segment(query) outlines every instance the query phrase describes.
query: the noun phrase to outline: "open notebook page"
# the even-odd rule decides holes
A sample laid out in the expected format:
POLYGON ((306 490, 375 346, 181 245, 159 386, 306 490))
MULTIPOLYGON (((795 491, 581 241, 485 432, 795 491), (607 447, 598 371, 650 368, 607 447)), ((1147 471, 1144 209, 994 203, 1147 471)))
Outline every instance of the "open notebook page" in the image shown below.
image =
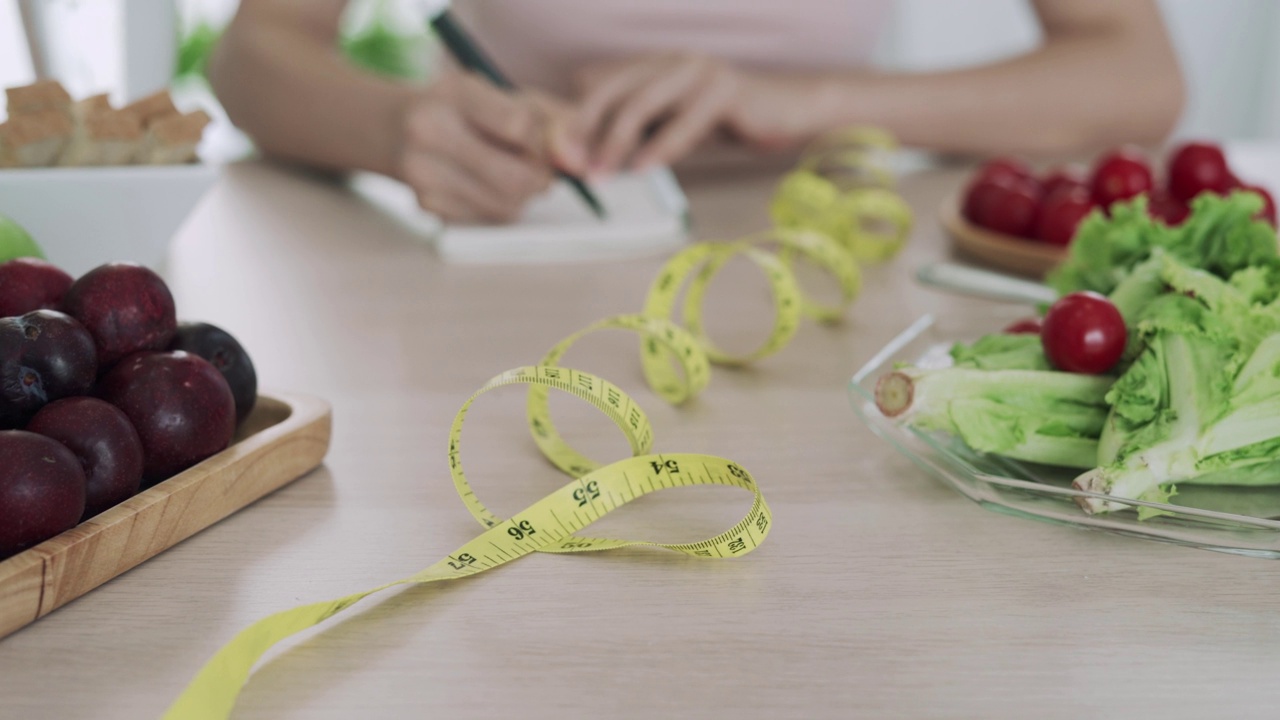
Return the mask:
POLYGON ((351 182, 355 191, 433 243, 441 257, 450 262, 467 263, 524 264, 624 258, 667 253, 683 244, 687 237, 687 203, 671 171, 661 168, 642 173, 622 174, 591 186, 607 212, 606 220, 597 219, 566 183, 556 181, 545 194, 533 200, 517 222, 503 226, 447 225, 420 209, 408 187, 379 175, 359 175, 351 182))

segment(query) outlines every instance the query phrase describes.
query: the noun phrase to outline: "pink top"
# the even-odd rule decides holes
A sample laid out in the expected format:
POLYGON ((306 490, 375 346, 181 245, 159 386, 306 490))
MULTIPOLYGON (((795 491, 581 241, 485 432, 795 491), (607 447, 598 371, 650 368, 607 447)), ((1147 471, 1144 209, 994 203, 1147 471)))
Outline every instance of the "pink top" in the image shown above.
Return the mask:
POLYGON ((585 63, 665 52, 691 52, 710 55, 747 67, 787 71, 847 69, 867 64, 890 8, 889 0, 462 0, 456 3, 457 13, 502 70, 516 82, 564 94, 573 91, 573 73, 585 63))

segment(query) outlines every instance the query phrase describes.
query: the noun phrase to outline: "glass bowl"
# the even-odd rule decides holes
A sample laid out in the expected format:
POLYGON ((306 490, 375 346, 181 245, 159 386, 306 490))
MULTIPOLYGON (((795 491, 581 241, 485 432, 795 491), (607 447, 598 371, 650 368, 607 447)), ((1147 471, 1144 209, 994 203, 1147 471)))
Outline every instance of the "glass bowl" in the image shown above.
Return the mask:
POLYGON ((1069 484, 1077 472, 1067 469, 1038 465, 976 452, 951 435, 915 430, 882 415, 873 401, 876 380, 902 362, 928 367, 949 365, 948 348, 961 337, 948 337, 938 329, 933 316, 925 315, 892 340, 852 377, 848 389, 852 408, 874 433, 887 441, 912 462, 983 507, 1001 513, 1056 524, 1102 530, 1118 534, 1252 557, 1280 559, 1280 487, 1201 487, 1182 485, 1169 504, 1120 499, 1076 490, 1069 484), (1075 500, 1088 497, 1102 497, 1125 504, 1129 509, 1094 515, 1085 514, 1075 500), (1136 511, 1137 506, 1154 508, 1168 513, 1139 521, 1136 511))

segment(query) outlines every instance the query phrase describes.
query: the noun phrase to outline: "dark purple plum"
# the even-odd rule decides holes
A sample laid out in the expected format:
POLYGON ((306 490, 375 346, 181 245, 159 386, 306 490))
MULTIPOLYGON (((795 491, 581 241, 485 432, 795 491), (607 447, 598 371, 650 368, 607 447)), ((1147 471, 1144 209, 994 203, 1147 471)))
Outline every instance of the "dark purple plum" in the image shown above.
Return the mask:
POLYGON ((237 423, 242 422, 249 414, 255 405, 257 396, 257 381, 255 369, 249 355, 234 337, 217 326, 202 322, 179 322, 175 338, 169 349, 186 351, 199 356, 210 362, 226 379, 235 399, 237 423))
POLYGON ((110 263, 95 268, 75 281, 66 293, 61 309, 81 322, 92 335, 97 348, 99 366, 104 372, 122 358, 135 352, 167 349, 177 328, 174 300, 165 282, 152 270, 133 263, 110 263))
POLYGON ((122 360, 102 378, 97 389, 100 396, 123 411, 138 432, 144 450, 143 487, 157 483, 226 448, 232 439, 235 427, 235 402, 227 382, 209 362, 198 356, 184 351, 136 353, 122 360))
POLYGON ((37 544, 75 526, 79 521, 85 508, 86 486, 84 471, 72 451, 53 439, 25 431, 11 430, 0 432, 0 486, 0 559, 37 544))
POLYGON ((0 317, 14 317, 39 309, 58 309, 66 292, 73 282, 72 277, 51 263, 37 258, 18 258, 0 264, 0 317))
POLYGON ((97 371, 96 355, 91 335, 81 324, 69 316, 53 310, 37 310, 18 317, 0 319, 0 428, 19 428, 47 403, 60 398, 86 394, 92 387, 97 371))
POLYGON ((137 493, 141 485, 143 465, 143 448, 138 434, 126 415, 119 409, 105 401, 89 397, 75 397, 55 401, 42 408, 28 424, 25 430, 57 440, 73 452, 82 465, 86 479, 86 505, 82 519, 88 519, 120 503, 137 493))

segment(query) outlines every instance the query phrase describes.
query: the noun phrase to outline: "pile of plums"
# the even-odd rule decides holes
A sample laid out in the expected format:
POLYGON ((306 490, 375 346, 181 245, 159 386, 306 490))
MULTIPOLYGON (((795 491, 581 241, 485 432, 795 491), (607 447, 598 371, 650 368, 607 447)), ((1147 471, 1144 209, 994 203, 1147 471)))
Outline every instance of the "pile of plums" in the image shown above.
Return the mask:
POLYGON ((257 400, 256 376, 250 357, 232 336, 211 324, 177 322, 173 296, 155 272, 133 263, 107 263, 76 279, 44 260, 22 258, 0 264, 0 559, 42 542, 225 449, 257 400))

